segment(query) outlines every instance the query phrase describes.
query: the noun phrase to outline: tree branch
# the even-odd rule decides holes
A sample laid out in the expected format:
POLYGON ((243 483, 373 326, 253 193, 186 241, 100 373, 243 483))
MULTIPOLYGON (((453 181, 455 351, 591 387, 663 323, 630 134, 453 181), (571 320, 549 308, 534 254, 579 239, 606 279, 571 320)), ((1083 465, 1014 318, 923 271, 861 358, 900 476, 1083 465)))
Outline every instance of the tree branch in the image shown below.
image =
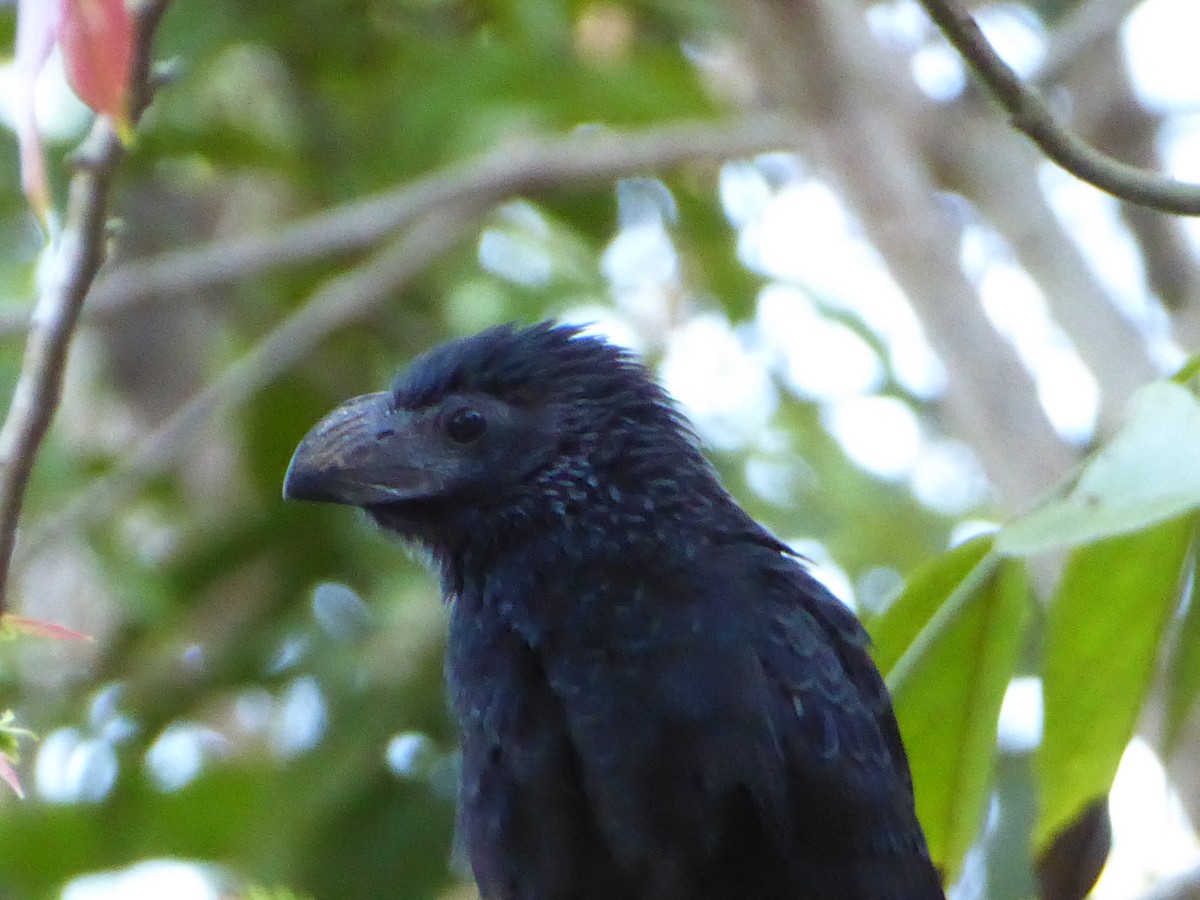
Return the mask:
POLYGON ((917 123, 929 115, 930 105, 907 77, 900 61, 879 48, 863 53, 873 40, 859 6, 840 0, 731 0, 726 7, 740 21, 761 84, 768 85, 776 102, 802 119, 796 143, 803 141, 805 158, 820 175, 838 190, 919 317, 930 343, 949 373, 937 407, 942 427, 973 445, 1003 505, 1020 510, 1061 478, 1074 462, 1075 453, 1054 430, 1038 402, 1032 380, 1013 348, 988 321, 953 248, 961 241, 961 225, 936 198, 942 187, 933 179, 933 167, 916 141, 917 123), (1015 442, 1028 451, 1017 457, 1010 451, 1015 442))
POLYGON ((93 481, 48 521, 38 525, 29 544, 40 547, 69 530, 80 528, 108 515, 138 486, 173 465, 211 417, 237 406, 312 353, 325 337, 341 326, 364 317, 401 291, 407 283, 477 226, 488 207, 462 204, 444 209, 418 223, 363 264, 329 280, 312 294, 308 301, 281 322, 249 352, 194 395, 148 435, 112 472, 93 481))
MULTIPOLYGON (((0 429, 0 613, 5 607, 6 587, 26 486, 41 443, 59 403, 68 350, 84 300, 103 260, 107 225, 107 208, 112 179, 126 150, 106 118, 99 117, 73 158, 77 170, 71 180, 63 230, 47 245, 20 373, 5 422, 0 429)), ((131 116, 136 122, 154 90, 150 82, 152 37, 169 0, 149 0, 134 10, 136 34, 134 76, 131 116)))
POLYGON ((1040 93, 1024 84, 1016 74, 996 53, 971 15, 960 9, 954 0, 920 0, 921 4, 952 44, 975 71, 990 92, 1008 112, 1015 127, 1026 135, 1054 162, 1080 179, 1123 200, 1165 212, 1186 215, 1200 215, 1200 186, 1158 175, 1120 162, 1096 150, 1059 122, 1040 93))
MULTIPOLYGON (((205 246, 162 253, 146 260, 127 262, 99 279, 89 298, 88 315, 107 313, 159 297, 180 296, 200 288, 363 249, 423 218, 433 210, 469 201, 486 205, 499 203, 515 195, 570 184, 597 183, 699 160, 722 160, 794 146, 797 123, 783 116, 758 114, 726 122, 681 122, 630 133, 603 129, 581 131, 564 137, 524 141, 504 146, 375 195, 306 218, 270 232, 219 240, 205 246)), ((23 331, 25 322, 0 318, 0 335, 23 331)))
POLYGON ((694 160, 725 159, 792 146, 797 124, 788 117, 754 116, 730 124, 682 123, 635 133, 592 131, 492 151, 409 184, 307 219, 275 234, 217 242, 199 250, 166 253, 146 263, 132 265, 133 273, 107 276, 92 293, 107 299, 104 308, 111 310, 164 293, 172 294, 364 247, 405 226, 409 229, 363 264, 327 282, 245 356, 199 392, 143 440, 111 473, 96 480, 34 531, 29 545, 41 546, 65 532, 85 526, 106 515, 141 484, 172 466, 212 416, 235 407, 302 360, 333 330, 369 314, 471 230, 491 207, 516 195, 572 184, 600 182, 694 160))

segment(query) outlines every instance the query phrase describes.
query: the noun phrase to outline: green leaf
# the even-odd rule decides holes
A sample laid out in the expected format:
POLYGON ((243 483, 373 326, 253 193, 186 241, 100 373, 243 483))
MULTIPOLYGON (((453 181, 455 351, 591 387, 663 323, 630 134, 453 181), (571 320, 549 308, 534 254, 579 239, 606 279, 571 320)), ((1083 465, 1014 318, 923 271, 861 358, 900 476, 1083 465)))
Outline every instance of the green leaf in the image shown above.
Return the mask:
POLYGON ((1092 801, 1108 792, 1157 668, 1158 650, 1179 598, 1184 568, 1196 520, 1189 514, 1144 531, 1103 540, 1073 552, 1049 609, 1043 679, 1045 720, 1044 737, 1036 759, 1040 815, 1033 835, 1039 852, 1092 801))
POLYGON ((880 615, 868 621, 867 625, 873 641, 873 656, 881 672, 889 678, 893 668, 957 587, 991 550, 995 535, 982 535, 955 547, 916 569, 906 580, 905 588, 880 615))
MULTIPOLYGON (((889 684, 911 762, 918 810, 935 861, 953 880, 978 833, 986 803, 996 749, 996 730, 1000 706, 1012 675, 1028 609, 1028 587, 1023 562, 986 554, 991 539, 979 539, 944 556, 940 565, 923 574, 900 600, 912 610, 928 607, 940 597, 940 606, 889 672, 889 684)), ((902 610, 894 614, 905 618, 910 614, 902 610)))
POLYGON ((1166 691, 1167 695, 1164 746, 1169 751, 1174 747, 1200 694, 1200 607, 1195 588, 1195 581, 1200 575, 1196 565, 1196 549, 1193 543, 1191 588, 1188 608, 1184 616, 1177 641, 1166 675, 1166 691))
POLYGON ((1200 403, 1190 391, 1168 380, 1142 387, 1132 398, 1127 420, 1116 436, 1087 463, 1069 492, 1007 525, 997 538, 997 551, 1009 555, 1031 555, 1064 545, 1076 546, 1158 524, 1200 506, 1200 403))

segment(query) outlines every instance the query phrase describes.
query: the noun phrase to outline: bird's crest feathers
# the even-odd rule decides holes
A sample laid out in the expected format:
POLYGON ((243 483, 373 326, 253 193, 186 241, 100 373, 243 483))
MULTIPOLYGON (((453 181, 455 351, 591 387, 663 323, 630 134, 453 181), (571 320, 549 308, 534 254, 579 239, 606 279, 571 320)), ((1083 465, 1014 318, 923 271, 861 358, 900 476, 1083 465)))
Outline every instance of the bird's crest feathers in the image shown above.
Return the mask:
POLYGON ((585 380, 594 380, 601 374, 632 376, 634 380, 649 380, 644 370, 629 352, 585 331, 579 326, 545 322, 524 329, 509 324, 496 326, 478 334, 436 347, 421 357, 395 379, 392 386, 393 400, 397 408, 418 409, 431 405, 450 393, 482 392, 519 405, 531 396, 544 397, 548 390, 561 396, 579 393, 585 380))

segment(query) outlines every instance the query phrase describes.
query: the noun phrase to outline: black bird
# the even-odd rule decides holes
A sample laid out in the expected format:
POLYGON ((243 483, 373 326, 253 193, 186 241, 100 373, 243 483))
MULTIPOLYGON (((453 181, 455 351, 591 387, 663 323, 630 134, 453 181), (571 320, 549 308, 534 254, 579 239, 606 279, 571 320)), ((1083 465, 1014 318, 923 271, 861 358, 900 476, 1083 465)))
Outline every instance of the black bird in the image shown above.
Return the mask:
POLYGON ((352 399, 318 423, 297 448, 285 478, 284 497, 361 506, 384 528, 424 547, 436 562, 452 610, 447 667, 450 695, 464 734, 458 825, 483 899, 498 900, 927 900, 944 897, 916 815, 909 767, 885 686, 867 651, 868 639, 856 618, 810 575, 790 549, 749 517, 723 489, 676 405, 628 352, 572 327, 544 323, 526 329, 504 326, 438 347, 417 360, 388 390, 352 399))

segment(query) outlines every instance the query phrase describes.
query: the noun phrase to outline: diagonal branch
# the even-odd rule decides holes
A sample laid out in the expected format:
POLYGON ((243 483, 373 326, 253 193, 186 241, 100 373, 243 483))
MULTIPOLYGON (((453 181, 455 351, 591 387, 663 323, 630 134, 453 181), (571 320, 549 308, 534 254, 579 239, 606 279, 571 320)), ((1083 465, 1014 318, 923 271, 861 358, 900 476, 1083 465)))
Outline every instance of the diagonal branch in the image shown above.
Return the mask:
MULTIPOLYGON (((219 240, 202 247, 166 252, 144 260, 127 262, 99 278, 89 299, 89 315, 106 313, 158 297, 180 296, 199 288, 369 248, 390 234, 401 231, 435 210, 467 201, 484 205, 501 202, 515 195, 571 184, 606 182, 627 175, 661 170, 684 162, 735 158, 794 146, 797 123, 782 116, 758 114, 723 122, 687 121, 631 132, 592 128, 563 137, 521 141, 506 145, 411 182, 306 218, 270 232, 219 240)), ((24 322, 0 320, 0 335, 23 331, 24 322)))
POLYGON ((983 34, 974 18, 957 6, 957 0, 920 0, 921 4, 952 44, 975 71, 990 92, 1008 112, 1015 127, 1026 135, 1053 161, 1082 180, 1123 200, 1165 212, 1184 215, 1200 215, 1200 185, 1186 183, 1122 163, 1094 148, 1059 122, 1041 94, 1025 84, 999 56, 983 34))
MULTIPOLYGON (((41 546, 67 531, 84 527, 107 514, 147 480, 171 467, 213 416, 238 406, 307 356, 331 331, 371 313, 471 230, 492 206, 519 195, 568 185, 601 182, 695 160, 722 160, 790 146, 795 141, 795 122, 785 117, 755 116, 727 125, 684 123, 633 133, 594 131, 497 150, 396 189, 301 221, 277 234, 240 240, 248 249, 230 258, 224 254, 236 245, 222 241, 196 251, 163 254, 121 287, 122 302, 114 288, 111 303, 136 302, 168 290, 173 293, 335 253, 365 247, 398 230, 402 234, 360 265, 326 283, 244 357, 200 391, 144 439, 112 472, 93 482, 34 531, 29 545, 41 546), (180 270, 169 263, 181 261, 186 280, 172 281, 180 270)), ((96 286, 107 297, 107 278, 96 286)))
POLYGON ((107 515, 141 484, 173 465, 211 418, 244 402, 306 357, 335 329, 369 315, 471 231, 487 209, 473 204, 458 204, 425 218, 362 264, 327 281, 244 356, 199 391, 143 439, 112 472, 93 481, 47 521, 38 524, 29 545, 41 547, 65 531, 84 527, 107 515))
MULTIPOLYGON (((124 146, 106 118, 99 117, 75 156, 76 172, 71 181, 64 227, 46 249, 46 261, 39 279, 39 292, 32 315, 21 370, 6 419, 0 430, 0 612, 4 610, 7 580, 27 483, 37 454, 59 402, 69 345, 84 301, 104 257, 109 193, 117 167, 124 155, 124 146)), ((138 119, 152 93, 150 59, 152 36, 167 6, 167 0, 149 0, 134 11, 136 35, 132 119, 138 119)))

